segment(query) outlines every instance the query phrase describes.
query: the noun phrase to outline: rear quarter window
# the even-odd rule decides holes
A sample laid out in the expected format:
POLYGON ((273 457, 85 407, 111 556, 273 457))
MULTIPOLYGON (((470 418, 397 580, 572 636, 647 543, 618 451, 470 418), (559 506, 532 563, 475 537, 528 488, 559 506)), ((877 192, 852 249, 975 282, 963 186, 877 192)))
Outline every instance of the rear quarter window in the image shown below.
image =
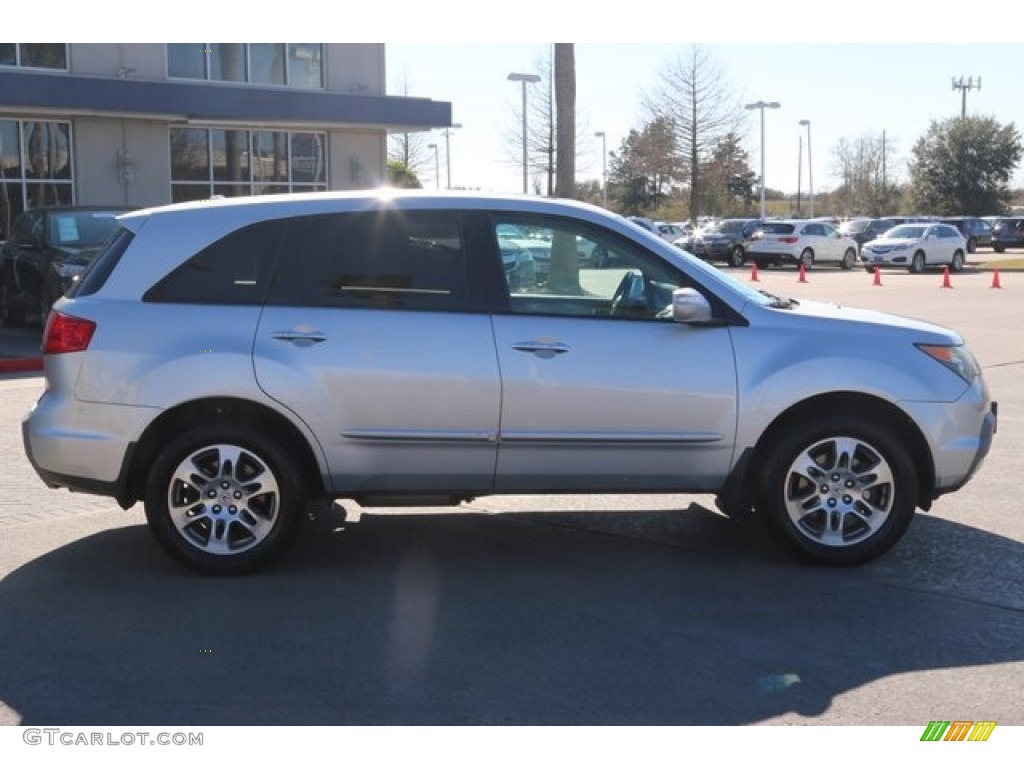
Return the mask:
POLYGON ((93 294, 100 290, 116 267, 124 253, 134 238, 134 233, 127 229, 122 227, 114 233, 104 249, 100 252, 79 279, 73 281, 67 292, 68 297, 85 296, 93 294))
POLYGON ((223 305, 247 305, 262 304, 269 288, 275 255, 287 226, 286 220, 273 220, 249 225, 231 233, 201 250, 149 289, 142 299, 148 302, 223 305))

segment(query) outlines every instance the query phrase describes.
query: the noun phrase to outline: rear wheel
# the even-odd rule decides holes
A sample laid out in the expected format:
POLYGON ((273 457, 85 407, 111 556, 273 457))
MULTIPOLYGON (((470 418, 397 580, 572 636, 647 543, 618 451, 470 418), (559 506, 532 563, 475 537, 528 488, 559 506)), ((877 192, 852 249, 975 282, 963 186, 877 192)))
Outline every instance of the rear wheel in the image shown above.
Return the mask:
POLYGON ((744 248, 740 245, 735 245, 730 252, 728 262, 731 267, 738 268, 744 266, 746 260, 744 248))
POLYGON ((871 560, 891 548, 903 536, 913 517, 916 506, 917 474, 912 460, 897 431, 883 424, 866 421, 862 415, 840 413, 798 425, 775 445, 767 458, 757 508, 791 548, 818 563, 850 566, 871 560))
POLYGON ((994 243, 992 247, 995 252, 1000 254, 1005 251, 1005 246, 1001 244, 994 243))
POLYGON ((6 327, 19 327, 24 324, 24 310, 16 304, 14 293, 6 275, 0 276, 0 323, 6 327))
POLYGON ((813 250, 809 248, 805 248, 800 254, 798 266, 802 265, 806 269, 808 270, 812 268, 814 264, 814 254, 813 250))
POLYGON ((220 575, 235 575, 259 569, 281 555, 292 542, 307 507, 307 498, 300 472, 290 454, 269 435, 246 424, 216 423, 191 428, 170 442, 158 456, 149 473, 144 508, 150 529, 164 550, 180 562, 199 572, 220 575))
POLYGON ((909 269, 910 273, 919 274, 923 272, 926 265, 925 255, 923 251, 918 251, 913 255, 909 269))

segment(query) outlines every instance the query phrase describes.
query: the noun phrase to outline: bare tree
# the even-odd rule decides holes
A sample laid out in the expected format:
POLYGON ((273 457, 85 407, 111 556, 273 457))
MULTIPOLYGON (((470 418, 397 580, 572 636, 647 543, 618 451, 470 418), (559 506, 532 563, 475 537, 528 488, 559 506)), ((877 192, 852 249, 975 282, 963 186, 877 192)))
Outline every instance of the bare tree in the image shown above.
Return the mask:
POLYGON ((705 168, 717 146, 731 133, 738 132, 743 123, 745 114, 739 101, 733 94, 722 71, 708 51, 694 45, 687 54, 679 56, 658 75, 657 84, 651 93, 644 97, 644 105, 652 117, 668 120, 676 134, 677 145, 689 182, 690 204, 690 216, 695 221, 700 212, 701 192, 705 168))
POLYGON ((885 141, 884 134, 880 136, 866 135, 852 141, 842 138, 833 150, 833 176, 841 180, 841 186, 837 191, 842 215, 881 216, 894 211, 888 211, 893 195, 893 187, 887 182, 887 162, 891 165, 892 144, 885 141))
MULTIPOLYGON (((396 164, 410 173, 414 176, 418 177, 422 168, 429 158, 427 147, 430 137, 429 133, 423 132, 403 132, 388 135, 388 144, 387 159, 389 164, 396 164)), ((404 96, 410 96, 410 83, 406 72, 401 77, 397 85, 398 92, 404 96)))

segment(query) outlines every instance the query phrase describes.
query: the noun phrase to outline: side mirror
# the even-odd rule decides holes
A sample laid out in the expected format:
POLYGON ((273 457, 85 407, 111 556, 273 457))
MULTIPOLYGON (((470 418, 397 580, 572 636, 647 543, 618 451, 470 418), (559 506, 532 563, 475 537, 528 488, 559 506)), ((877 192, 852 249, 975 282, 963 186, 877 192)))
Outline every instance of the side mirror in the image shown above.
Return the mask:
POLYGON ((672 295, 672 317, 675 322, 683 324, 696 324, 709 322, 712 318, 711 306, 705 297, 693 288, 686 287, 675 289, 672 295))

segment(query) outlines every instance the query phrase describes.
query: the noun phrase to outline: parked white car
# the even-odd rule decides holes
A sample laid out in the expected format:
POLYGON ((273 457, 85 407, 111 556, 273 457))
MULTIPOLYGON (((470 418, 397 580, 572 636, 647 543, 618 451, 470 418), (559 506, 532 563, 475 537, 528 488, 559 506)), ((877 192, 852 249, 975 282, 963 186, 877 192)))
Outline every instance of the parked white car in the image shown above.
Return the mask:
POLYGON ((818 220, 776 220, 765 222, 760 231, 754 234, 747 248, 747 258, 760 267, 775 263, 802 264, 807 270, 820 263, 833 263, 846 270, 852 269, 856 262, 858 251, 857 242, 841 233, 829 223, 818 220))
POLYGON ((949 224, 920 222, 900 225, 893 228, 880 237, 864 245, 861 252, 862 263, 869 272, 877 266, 907 267, 911 273, 919 273, 928 267, 946 265, 954 272, 962 271, 967 247, 965 238, 957 228, 949 224))

